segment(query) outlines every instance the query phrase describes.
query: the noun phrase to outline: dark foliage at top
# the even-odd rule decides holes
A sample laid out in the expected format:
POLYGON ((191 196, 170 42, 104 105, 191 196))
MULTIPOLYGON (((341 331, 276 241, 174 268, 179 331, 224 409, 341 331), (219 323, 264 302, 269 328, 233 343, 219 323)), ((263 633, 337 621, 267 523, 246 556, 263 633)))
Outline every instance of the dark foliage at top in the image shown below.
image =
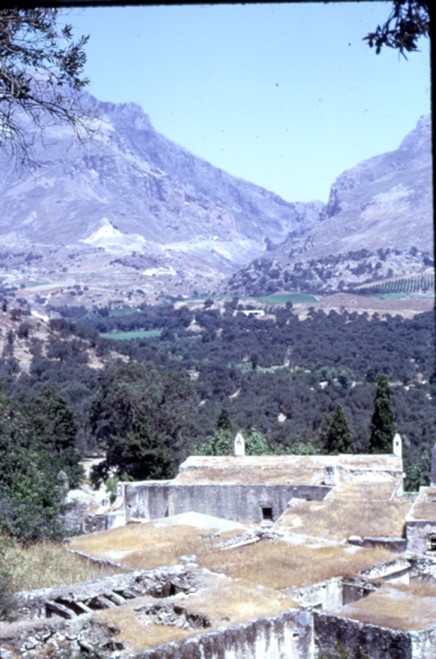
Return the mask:
POLYGON ((392 440, 395 434, 394 413, 391 402, 388 378, 384 373, 377 378, 377 386, 374 405, 374 412, 371 419, 370 430, 370 451, 373 453, 392 453, 392 440))
POLYGON ((110 367, 104 375, 90 412, 90 423, 98 445, 105 449, 105 460, 94 470, 93 479, 96 485, 113 473, 124 479, 131 478, 139 480, 150 479, 164 479, 174 476, 177 464, 186 456, 187 449, 192 442, 193 427, 190 420, 194 417, 197 404, 196 395, 188 380, 181 374, 161 371, 149 366, 133 362, 110 367))
POLYGON ((429 2, 422 0, 394 0, 391 12, 389 16, 383 25, 377 27, 375 31, 370 33, 364 38, 368 43, 370 47, 374 47, 378 55, 381 51, 382 47, 388 47, 396 49, 405 57, 405 52, 409 53, 418 50, 417 46, 420 36, 428 37, 430 29, 430 15, 429 2))
POLYGON ((77 42, 73 41, 72 30, 70 25, 58 26, 59 10, 51 8, 8 8, 0 10, 0 122, 1 126, 0 139, 0 147, 8 149, 20 159, 28 160, 30 155, 29 133, 22 125, 23 114, 32 121, 33 132, 48 125, 50 120, 65 121, 75 127, 83 119, 84 111, 74 93, 84 87, 88 82, 82 75, 86 57, 83 49, 88 38, 81 37, 77 42))

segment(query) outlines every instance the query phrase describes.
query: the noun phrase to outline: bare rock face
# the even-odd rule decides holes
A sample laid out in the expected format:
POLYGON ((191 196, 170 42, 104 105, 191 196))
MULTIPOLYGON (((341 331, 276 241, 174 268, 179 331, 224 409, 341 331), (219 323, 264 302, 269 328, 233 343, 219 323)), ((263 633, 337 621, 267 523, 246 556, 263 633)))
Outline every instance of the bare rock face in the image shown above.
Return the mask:
MULTIPOLYGON (((214 293, 239 271, 228 290, 238 293, 249 292, 244 269, 248 268, 257 293, 274 290, 312 290, 324 286, 323 274, 313 280, 315 260, 328 272, 332 291, 342 281, 346 288, 355 267, 356 252, 367 251, 356 257, 365 276, 376 267, 371 258, 383 249, 383 269, 374 274, 416 272, 420 263, 432 253, 431 119, 424 116, 396 150, 370 159, 343 173, 333 184, 328 203, 290 203, 264 189, 230 175, 188 152, 155 131, 147 115, 138 105, 103 103, 85 94, 90 111, 92 133, 79 142, 65 125, 48 127, 43 141, 35 140, 31 154, 37 165, 31 168, 13 168, 4 153, 0 153, 0 269, 4 283, 22 287, 31 279, 59 288, 82 284, 86 290, 107 290, 105 302, 116 294, 123 300, 128 292, 138 290, 147 297, 163 289, 168 294, 214 293), (404 257, 413 247, 419 259, 404 257), (388 249, 396 258, 386 258, 388 249), (332 264, 332 255, 340 261, 332 264)), ((88 291, 80 301, 99 302, 88 291)), ((358 273, 357 282, 366 280, 358 273)))
POLYGON ((404 250, 414 246, 421 250, 428 250, 432 244, 432 174, 431 151, 431 127, 430 116, 421 117, 416 127, 402 142, 397 150, 366 160, 340 175, 331 188, 330 197, 324 214, 325 224, 319 226, 313 237, 314 243, 312 255, 323 255, 335 248, 343 252, 364 247, 371 251, 388 247, 404 250))
POLYGON ((429 115, 420 119, 415 129, 403 140, 398 149, 366 160, 340 175, 332 186, 328 203, 321 213, 319 221, 303 233, 293 232, 280 246, 235 274, 230 281, 229 289, 236 293, 256 294, 278 290, 329 291, 346 290, 357 286, 397 278, 423 276, 423 288, 430 286, 433 264, 433 206, 431 121, 429 115))
MULTIPOLYGON (((227 174, 178 146, 154 130, 148 117, 138 105, 102 103, 89 96, 88 102, 94 118, 91 124, 94 134, 82 143, 75 141, 69 129, 59 126, 48 130, 43 141, 34 145, 32 156, 38 165, 32 169, 14 170, 0 155, 0 238, 3 250, 37 253, 40 258, 37 264, 39 274, 48 276, 48 260, 63 250, 59 263, 70 254, 87 270, 87 255, 97 252, 109 272, 99 262, 99 278, 118 276, 120 271, 138 284, 156 279, 185 284, 187 292, 199 281, 213 283, 285 239, 289 232, 316 222, 323 207, 321 203, 287 203, 273 193, 227 174)), ((70 272, 71 263, 67 261, 64 266, 70 272)))

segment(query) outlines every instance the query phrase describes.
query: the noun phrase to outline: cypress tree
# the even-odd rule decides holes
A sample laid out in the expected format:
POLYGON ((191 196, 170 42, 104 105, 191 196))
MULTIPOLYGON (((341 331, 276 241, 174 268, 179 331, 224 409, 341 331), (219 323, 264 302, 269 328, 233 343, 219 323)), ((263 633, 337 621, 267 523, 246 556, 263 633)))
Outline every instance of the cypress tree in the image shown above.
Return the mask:
POLYGON ((355 453, 355 447, 352 433, 349 426, 342 406, 338 405, 332 417, 326 436, 326 449, 329 454, 350 453, 355 453))
POLYGON ((370 430, 370 440, 369 449, 371 453, 392 453, 392 444, 395 433, 394 414, 390 396, 389 381, 387 375, 381 373, 377 380, 377 386, 374 404, 374 411, 371 419, 370 430))
POLYGON ((222 408, 216 424, 216 430, 221 430, 230 432, 232 434, 234 433, 234 429, 233 429, 229 413, 226 408, 222 408))

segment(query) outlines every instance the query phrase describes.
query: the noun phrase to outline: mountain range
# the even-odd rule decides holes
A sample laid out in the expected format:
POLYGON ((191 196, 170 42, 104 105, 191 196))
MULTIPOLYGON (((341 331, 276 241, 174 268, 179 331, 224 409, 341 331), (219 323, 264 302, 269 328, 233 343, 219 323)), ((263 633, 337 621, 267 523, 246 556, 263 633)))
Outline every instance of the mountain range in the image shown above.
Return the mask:
POLYGON ((42 139, 35 139, 32 156, 36 166, 18 169, 0 155, 0 279, 4 286, 19 286, 48 300, 70 302, 79 294, 83 303, 100 303, 128 297, 150 300, 167 295, 211 294, 215 292, 259 293, 275 290, 341 290, 385 277, 400 277, 418 274, 431 268, 432 240, 431 117, 423 117, 395 151, 372 158, 343 173, 332 185, 329 202, 291 203, 258 186, 232 176, 190 153, 154 130, 149 118, 138 105, 104 103, 87 95, 93 118, 89 123, 93 133, 78 141, 69 127, 56 125, 48 126, 42 139))

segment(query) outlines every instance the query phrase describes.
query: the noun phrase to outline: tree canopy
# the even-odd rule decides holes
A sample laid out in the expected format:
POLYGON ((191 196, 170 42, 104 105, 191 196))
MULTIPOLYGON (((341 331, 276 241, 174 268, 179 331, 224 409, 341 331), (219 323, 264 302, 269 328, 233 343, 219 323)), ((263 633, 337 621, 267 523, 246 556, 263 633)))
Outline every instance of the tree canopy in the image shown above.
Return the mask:
POLYGON ((394 414, 391 401, 389 385, 389 380, 386 374, 382 374, 378 376, 376 393, 374 403, 374 411, 371 419, 370 430, 370 453, 391 453, 393 440, 395 433, 394 414))
POLYGON ((45 538, 57 538, 62 536, 61 514, 63 510, 63 499, 64 493, 58 478, 57 465, 50 458, 49 452, 41 445, 24 416, 4 393, 0 392, 0 531, 18 539, 21 543, 29 543, 45 538))
POLYGON ((131 362, 110 368, 105 375, 91 411, 91 424, 98 442, 105 451, 106 457, 94 472, 94 482, 98 483, 113 473, 125 479, 161 479, 173 477, 178 460, 185 456, 193 434, 191 422, 192 408, 197 406, 196 396, 187 378, 176 373, 164 372, 150 366, 131 362))
POLYGON ((61 26, 59 10, 52 8, 14 8, 0 9, 0 147, 13 155, 20 161, 27 162, 30 158, 31 147, 29 132, 23 128, 23 121, 30 119, 32 123, 34 139, 51 121, 66 122, 76 128, 82 124, 85 113, 78 92, 87 85, 88 81, 82 74, 86 58, 84 47, 89 37, 81 36, 76 42, 73 38, 72 27, 67 24, 61 26))
POLYGON ((53 468, 65 472, 70 489, 77 487, 84 475, 83 469, 79 464, 81 457, 79 452, 76 448, 76 439, 78 428, 74 416, 65 399, 59 392, 55 385, 46 383, 41 389, 40 393, 26 405, 28 420, 33 431, 44 449, 50 453, 53 468))
MULTIPOLYGON (((226 455, 233 455, 235 438, 232 429, 222 427, 218 427, 212 437, 198 446, 196 452, 197 455, 209 455, 213 456, 226 455)), ((245 453, 250 456, 287 454, 291 452, 286 447, 274 442, 269 442, 263 434, 254 428, 244 437, 245 443, 245 453)))
POLYGON ((430 5, 428 1, 424 0, 394 0, 391 11, 387 19, 382 25, 378 25, 376 29, 364 38, 368 43, 370 47, 374 47, 377 54, 381 52, 382 47, 388 47, 396 49, 405 57, 405 52, 409 53, 418 50, 417 44, 420 37, 423 36, 428 37, 430 30, 430 5))
POLYGON ((342 405, 337 405, 336 409, 332 417, 327 431, 326 442, 326 449, 329 454, 355 453, 355 449, 353 437, 346 418, 342 405))

